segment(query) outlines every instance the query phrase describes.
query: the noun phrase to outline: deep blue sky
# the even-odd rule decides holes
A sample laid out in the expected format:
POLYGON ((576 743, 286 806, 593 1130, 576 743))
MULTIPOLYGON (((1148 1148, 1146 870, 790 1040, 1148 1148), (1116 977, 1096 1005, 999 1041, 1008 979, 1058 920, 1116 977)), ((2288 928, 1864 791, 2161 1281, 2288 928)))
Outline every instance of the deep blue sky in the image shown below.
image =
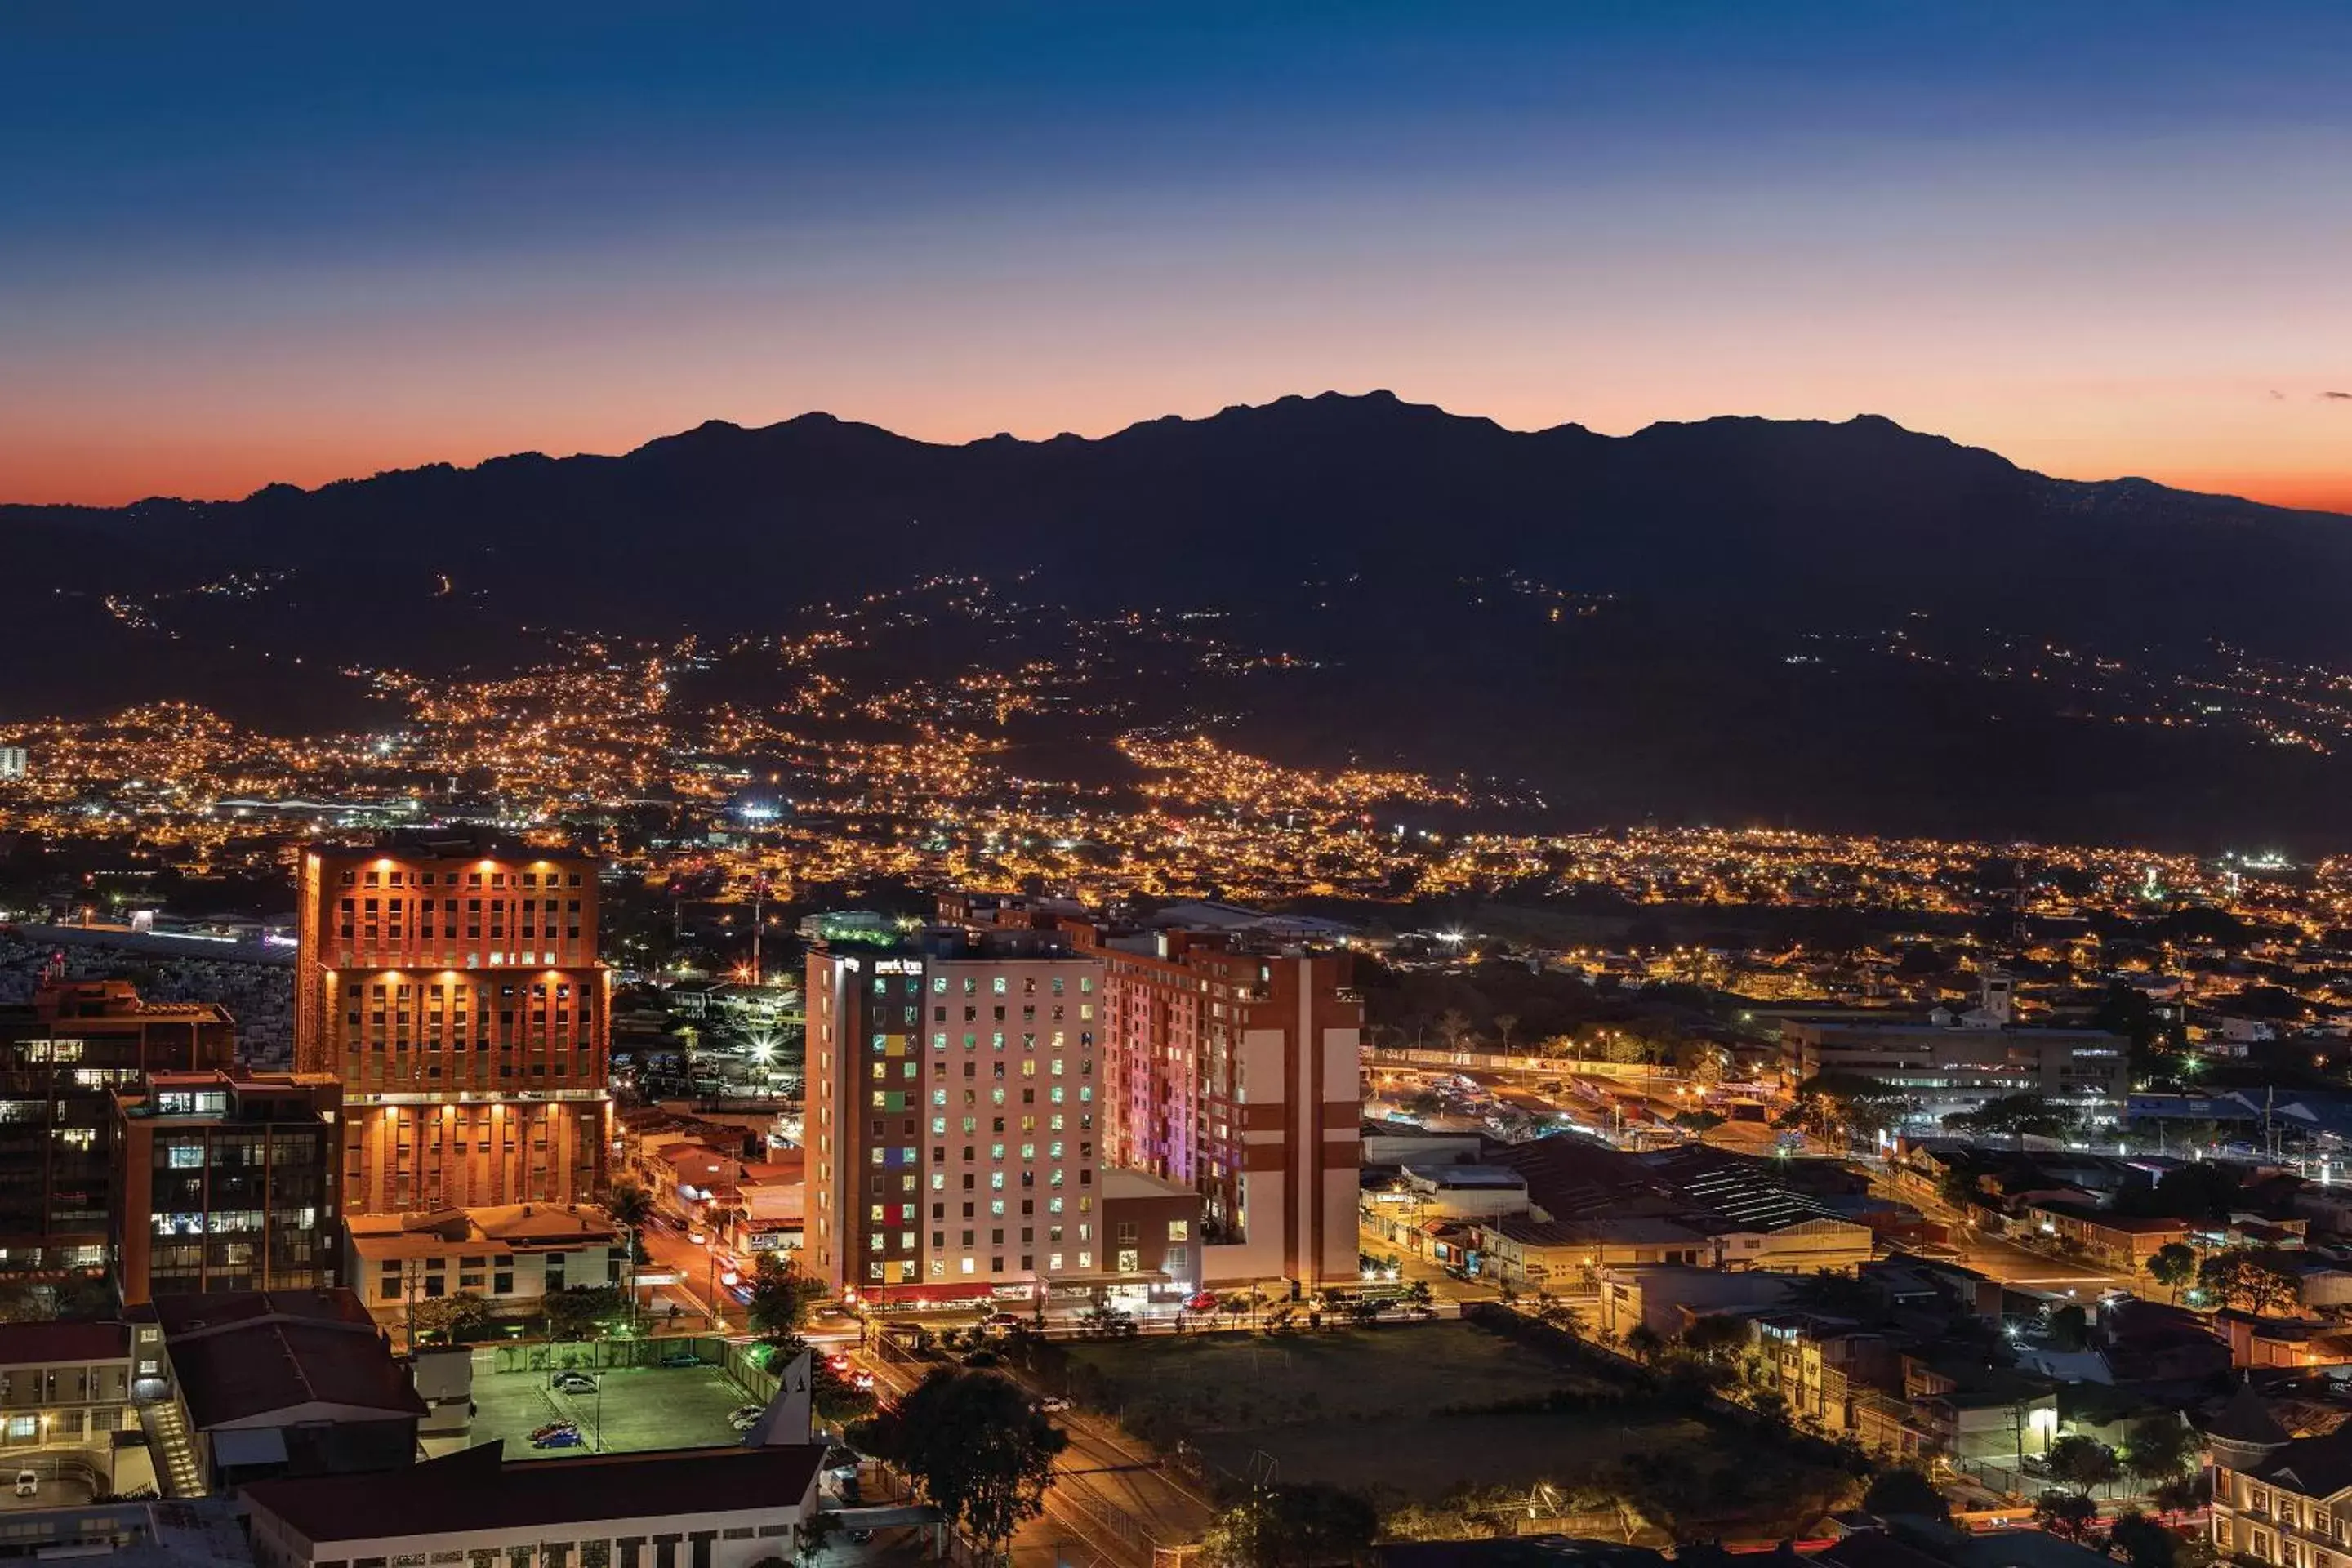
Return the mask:
POLYGON ((1726 411, 1840 416, 1868 407, 2068 473, 2125 471, 2352 505, 2352 5, 1561 4, 1518 5, 23 5, 0 14, 0 498, 118 500, 154 490, 212 493, 520 447, 613 449, 713 416, 760 422, 818 405, 938 438, 1082 429, 1297 391, 1381 386, 1526 426, 1574 418, 1604 429, 1726 411))

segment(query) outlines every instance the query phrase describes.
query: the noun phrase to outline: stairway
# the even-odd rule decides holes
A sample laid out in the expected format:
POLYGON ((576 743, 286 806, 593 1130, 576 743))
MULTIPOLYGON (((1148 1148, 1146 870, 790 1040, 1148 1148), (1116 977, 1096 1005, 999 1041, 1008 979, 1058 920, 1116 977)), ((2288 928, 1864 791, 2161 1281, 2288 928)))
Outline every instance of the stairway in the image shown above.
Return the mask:
POLYGON ((205 1497, 207 1489, 195 1443, 177 1400, 166 1399, 140 1406, 140 1419, 154 1464, 159 1488, 165 1498, 192 1499, 205 1497))

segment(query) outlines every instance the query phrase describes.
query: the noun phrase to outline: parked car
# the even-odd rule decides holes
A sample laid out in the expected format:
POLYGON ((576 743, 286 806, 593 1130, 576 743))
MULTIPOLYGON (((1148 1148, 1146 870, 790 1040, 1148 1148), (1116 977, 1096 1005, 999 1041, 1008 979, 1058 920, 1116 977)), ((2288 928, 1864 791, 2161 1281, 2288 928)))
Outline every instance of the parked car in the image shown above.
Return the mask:
POLYGON ((835 1352, 827 1357, 827 1364, 834 1373, 845 1376, 849 1373, 851 1367, 851 1359, 846 1353, 835 1352))
POLYGON ((876 1382, 874 1374, 869 1371, 860 1370, 854 1373, 853 1380, 854 1387, 862 1392, 869 1392, 873 1390, 876 1382))
POLYGON ((1054 1414, 1066 1412, 1072 1408, 1072 1403, 1069 1399, 1059 1396, 1050 1396, 1041 1401, 1037 1407, 1042 1413, 1054 1414))
POLYGON ((560 1420, 542 1425, 530 1433, 530 1440, 535 1444, 560 1432, 577 1432, 577 1424, 569 1420, 560 1420))
POLYGON ((730 1414, 729 1420, 731 1426, 739 1432, 748 1431, 758 1423, 765 1412, 765 1406, 758 1405, 746 1405, 738 1407, 730 1414))
POLYGON ((1202 1290, 1189 1298, 1183 1304, 1186 1310, 1193 1312, 1205 1312, 1213 1310, 1217 1307, 1218 1298, 1214 1291, 1202 1290))
POLYGON ((532 1447, 541 1448, 564 1448, 586 1446, 586 1439, 576 1428, 556 1430, 542 1437, 533 1437, 532 1447))
POLYGON ((707 1245, 709 1237, 707 1232, 698 1226, 688 1231, 688 1239, 691 1245, 699 1247, 707 1245))
POLYGON ((577 1394, 596 1393, 598 1389, 597 1379, 588 1374, 576 1372, 566 1372, 556 1374, 551 1385, 562 1393, 577 1394))
POLYGON ((703 1365, 701 1358, 691 1351, 669 1352, 662 1357, 660 1365, 666 1368, 682 1368, 703 1365))
POLYGON ((986 1326, 993 1328, 1009 1328, 1020 1325, 1023 1320, 1019 1315, 1009 1311, 997 1311, 989 1315, 985 1321, 986 1326))
POLYGON ((39 1479, 36 1470, 28 1468, 19 1469, 15 1476, 14 1495, 18 1498, 30 1498, 37 1495, 39 1488, 39 1479))

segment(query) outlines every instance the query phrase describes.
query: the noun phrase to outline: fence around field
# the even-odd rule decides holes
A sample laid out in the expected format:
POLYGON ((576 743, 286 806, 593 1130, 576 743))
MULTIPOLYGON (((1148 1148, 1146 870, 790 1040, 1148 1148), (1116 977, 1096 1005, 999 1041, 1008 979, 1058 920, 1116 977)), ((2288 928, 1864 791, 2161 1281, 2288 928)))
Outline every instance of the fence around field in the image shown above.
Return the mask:
POLYGON ((721 1369, 752 1398, 763 1402, 773 1396, 781 1373, 761 1368, 755 1358, 758 1344, 710 1335, 677 1335, 655 1338, 564 1342, 520 1341, 479 1347, 489 1351, 491 1373, 545 1373, 572 1370, 593 1373, 620 1369, 661 1366, 666 1358, 690 1352, 701 1363, 721 1369))

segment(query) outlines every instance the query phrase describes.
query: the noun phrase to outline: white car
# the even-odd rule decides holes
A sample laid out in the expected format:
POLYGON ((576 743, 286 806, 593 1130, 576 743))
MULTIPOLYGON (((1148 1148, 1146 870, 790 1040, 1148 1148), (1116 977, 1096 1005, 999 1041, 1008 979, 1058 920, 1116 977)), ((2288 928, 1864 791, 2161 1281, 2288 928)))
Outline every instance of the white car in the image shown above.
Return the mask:
POLYGON ((18 1498, 30 1498, 38 1495, 39 1480, 37 1471, 31 1468, 22 1468, 16 1473, 14 1487, 14 1495, 18 1498))
POLYGON ((1067 1397, 1053 1396, 1042 1400, 1037 1407, 1042 1413, 1055 1414, 1066 1412, 1072 1408, 1072 1403, 1067 1397))

